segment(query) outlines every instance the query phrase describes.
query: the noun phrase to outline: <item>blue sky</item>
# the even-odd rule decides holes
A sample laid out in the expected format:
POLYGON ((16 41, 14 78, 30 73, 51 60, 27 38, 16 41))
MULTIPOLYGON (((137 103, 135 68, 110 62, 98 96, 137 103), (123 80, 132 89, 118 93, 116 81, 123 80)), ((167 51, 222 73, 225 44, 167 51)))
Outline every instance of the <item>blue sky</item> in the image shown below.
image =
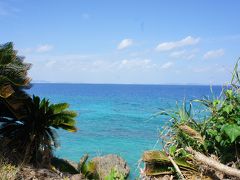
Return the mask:
POLYGON ((174 0, 69 0, 43 0, 39 1, 21 0, 0 0, 0 43, 13 41, 20 55, 24 55, 27 61, 33 64, 30 74, 34 81, 64 82, 75 83, 121 83, 152 84, 222 84, 229 81, 233 67, 240 54, 240 1, 234 1, 214 0, 210 1, 174 0))

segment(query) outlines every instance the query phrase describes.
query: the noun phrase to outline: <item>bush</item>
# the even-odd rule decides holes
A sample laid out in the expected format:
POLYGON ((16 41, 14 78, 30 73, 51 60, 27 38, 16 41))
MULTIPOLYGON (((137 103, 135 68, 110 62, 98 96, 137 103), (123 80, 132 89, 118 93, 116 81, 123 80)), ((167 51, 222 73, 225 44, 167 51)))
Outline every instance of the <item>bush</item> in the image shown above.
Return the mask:
POLYGON ((0 162, 0 180, 12 180, 16 179, 17 175, 17 172, 18 174, 20 168, 10 164, 5 161, 1 159, 0 162))

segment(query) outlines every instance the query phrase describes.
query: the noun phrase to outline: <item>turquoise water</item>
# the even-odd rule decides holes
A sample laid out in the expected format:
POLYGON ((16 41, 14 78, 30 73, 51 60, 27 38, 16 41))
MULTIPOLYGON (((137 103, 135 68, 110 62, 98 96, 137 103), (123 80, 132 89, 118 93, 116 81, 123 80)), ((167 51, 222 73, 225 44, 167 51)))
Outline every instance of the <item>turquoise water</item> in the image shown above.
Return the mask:
MULTIPOLYGON (((91 157, 112 153, 120 155, 127 161, 131 168, 131 177, 135 176, 138 163, 143 151, 153 148, 158 139, 159 131, 167 119, 152 116, 162 109, 172 109, 176 107, 176 101, 181 101, 185 98, 188 100, 199 98, 211 94, 209 86, 188 86, 166 85, 105 85, 83 84, 35 84, 29 91, 30 94, 34 94, 48 98, 53 102, 69 102, 71 109, 79 113, 77 120, 77 126, 79 129, 77 133, 70 133, 59 130, 59 139, 61 144, 60 148, 56 150, 55 154, 60 157, 69 159, 78 162, 82 155, 88 153, 91 157)), ((214 86, 213 89, 216 94, 220 93, 222 87, 214 86)), ((159 142, 155 148, 160 148, 159 142)))

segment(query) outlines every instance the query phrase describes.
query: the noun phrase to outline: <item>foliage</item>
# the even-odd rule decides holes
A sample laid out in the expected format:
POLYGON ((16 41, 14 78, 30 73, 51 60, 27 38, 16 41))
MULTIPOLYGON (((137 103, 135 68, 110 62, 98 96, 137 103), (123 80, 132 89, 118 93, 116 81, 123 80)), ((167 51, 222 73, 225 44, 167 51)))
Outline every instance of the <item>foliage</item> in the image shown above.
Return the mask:
POLYGON ((83 172, 84 167, 86 164, 89 157, 89 155, 88 154, 84 154, 81 158, 77 166, 78 173, 79 172, 83 172))
MULTIPOLYGON (((174 146, 170 146, 172 149, 168 151, 174 154, 174 156, 171 155, 173 154, 169 154, 165 151, 156 151, 158 150, 152 151, 145 151, 141 159, 145 162, 145 166, 144 175, 148 177, 156 177, 156 179, 160 179, 167 175, 178 175, 178 174, 174 166, 172 160, 184 175, 190 174, 192 176, 189 179, 196 179, 193 176, 199 177, 200 176, 201 178, 201 174, 197 172, 197 168, 193 162, 192 161, 192 157, 186 157, 188 156, 183 157, 176 155, 176 148, 172 148, 174 146)), ((141 178, 144 179, 144 177, 141 178)))
POLYGON ((25 161, 30 161, 35 163, 42 162, 51 158, 52 148, 58 146, 55 129, 61 128, 68 131, 73 132, 77 131, 75 125, 76 122, 74 118, 78 115, 74 112, 66 109, 70 106, 66 103, 54 104, 50 104, 49 100, 44 99, 40 100, 40 98, 34 95, 32 99, 27 105, 28 115, 21 119, 5 119, 2 124, 0 128, 0 133, 5 139, 9 139, 8 147, 11 147, 15 151, 21 154, 26 158, 25 161))
POLYGON ((193 117, 192 108, 192 104, 187 105, 185 101, 184 99, 182 106, 177 106, 177 110, 173 111, 164 111, 160 112, 160 115, 162 115, 170 117, 171 123, 172 123, 169 128, 169 134, 166 136, 170 136, 170 139, 167 139, 167 146, 171 145, 169 146, 171 147, 165 147, 171 152, 173 157, 174 155, 173 151, 175 150, 178 155, 182 155, 187 156, 187 153, 183 151, 185 150, 183 148, 187 146, 191 146, 195 149, 201 150, 201 152, 204 148, 204 139, 201 134, 200 131, 201 133, 202 124, 195 121, 193 117))
POLYGON ((82 166, 81 171, 81 172, 86 178, 91 179, 99 179, 99 177, 97 173, 96 172, 96 166, 94 162, 92 161, 86 162, 86 160, 82 166))
POLYGON ((26 112, 24 106, 26 101, 30 99, 29 96, 22 90, 30 87, 30 79, 27 75, 27 71, 29 70, 31 65, 23 62, 24 59, 25 58, 17 55, 17 51, 13 49, 13 43, 12 42, 0 45, 0 118, 5 117, 20 118, 26 115, 26 112))
POLYGON ((213 173, 211 168, 199 165, 194 159, 185 149, 193 149, 208 156, 211 156, 226 164, 239 168, 240 166, 240 155, 239 151, 240 147, 240 84, 239 59, 234 69, 231 84, 223 88, 219 97, 217 99, 214 95, 210 98, 205 97, 201 99, 194 100, 188 103, 184 100, 181 106, 177 106, 176 110, 170 111, 162 111, 158 113, 162 116, 166 116, 170 118, 166 126, 162 129, 161 136, 163 144, 163 151, 145 152, 143 156, 143 160, 145 163, 145 176, 162 177, 167 174, 176 175, 176 170, 173 166, 168 157, 172 159, 179 168, 183 175, 190 179, 194 179, 198 177, 202 179, 211 177, 216 179, 216 174, 213 173), (192 102, 200 104, 198 107, 201 113, 198 117, 192 109, 192 102), (205 171, 206 175, 204 178, 201 176, 205 171))
POLYGON ((206 130, 203 132, 206 137, 206 146, 209 153, 213 153, 217 155, 217 156, 221 156, 222 162, 236 161, 239 155, 238 150, 240 147, 239 141, 240 143, 240 94, 234 89, 228 89, 224 91, 224 96, 223 100, 215 100, 207 105, 210 109, 211 115, 207 120, 206 126, 206 130))
POLYGON ((181 156, 185 157, 190 155, 184 151, 184 147, 190 146, 194 149, 208 155, 213 154, 220 158, 221 162, 225 163, 234 162, 238 162, 239 157, 240 141, 240 94, 239 87, 240 79, 239 81, 238 61, 234 69, 232 81, 230 86, 224 88, 223 92, 219 98, 206 98, 198 100, 194 100, 194 102, 197 102, 206 107, 208 116, 204 120, 196 119, 192 112, 192 104, 187 105, 184 100, 183 105, 176 111, 170 112, 164 111, 159 114, 170 116, 172 124, 170 128, 170 139, 168 139, 167 147, 168 151, 173 156, 181 156))
MULTIPOLYGON (((162 165, 164 164, 172 167, 172 163, 170 159, 169 158, 167 153, 163 151, 145 151, 143 155, 143 161, 149 163, 158 163, 159 165, 162 164, 162 165)), ((184 169, 195 170, 195 169, 194 165, 189 162, 185 161, 187 160, 191 160, 191 157, 184 157, 174 156, 173 158, 175 162, 180 168, 184 169)))
POLYGON ((0 180, 12 180, 16 179, 17 175, 17 174, 19 171, 19 167, 17 167, 8 163, 1 158, 0 163, 0 180))
POLYGON ((15 91, 14 89, 17 87, 25 88, 29 86, 30 80, 30 78, 26 76, 29 69, 30 68, 30 64, 23 63, 23 57, 17 56, 17 52, 13 48, 13 43, 5 43, 7 44, 0 45, 0 97, 2 98, 6 98, 12 95, 15 91))
POLYGON ((8 156, 9 160, 16 163, 20 161, 29 162, 34 162, 35 164, 47 162, 49 163, 53 148, 58 146, 55 129, 61 128, 71 132, 76 132, 75 122, 76 113, 68 110, 68 103, 52 104, 47 100, 45 98, 41 100, 36 96, 30 97, 24 90, 31 87, 30 82, 31 79, 26 75, 31 66, 31 65, 23 62, 24 57, 18 56, 16 51, 13 47, 13 43, 9 42, 0 46, 0 127, 1 153, 8 156))
POLYGON ((116 168, 112 168, 109 174, 110 175, 108 175, 103 179, 106 180, 124 180, 125 179, 123 174, 122 174, 119 172, 118 171, 116 168))

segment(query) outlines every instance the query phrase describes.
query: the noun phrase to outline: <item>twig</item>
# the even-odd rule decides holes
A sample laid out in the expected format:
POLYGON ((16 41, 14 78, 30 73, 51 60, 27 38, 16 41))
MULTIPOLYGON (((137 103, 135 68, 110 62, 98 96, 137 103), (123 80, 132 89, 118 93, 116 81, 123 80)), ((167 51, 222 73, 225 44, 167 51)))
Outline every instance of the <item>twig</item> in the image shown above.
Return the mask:
POLYGON ((174 167, 177 172, 182 180, 186 180, 185 179, 178 166, 170 155, 168 155, 169 160, 170 160, 174 167))

